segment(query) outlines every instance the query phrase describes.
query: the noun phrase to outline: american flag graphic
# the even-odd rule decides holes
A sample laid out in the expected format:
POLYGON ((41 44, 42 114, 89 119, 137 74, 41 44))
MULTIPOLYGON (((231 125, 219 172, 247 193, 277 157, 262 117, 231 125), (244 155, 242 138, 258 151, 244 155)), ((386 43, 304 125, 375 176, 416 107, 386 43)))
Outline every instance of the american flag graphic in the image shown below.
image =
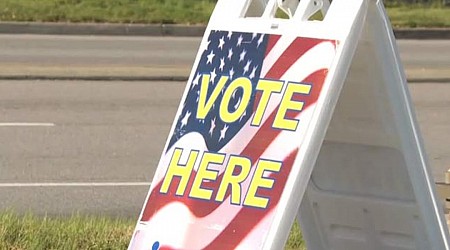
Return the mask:
MULTIPOLYGON (((182 101, 174 129, 169 137, 169 141, 154 177, 147 200, 128 249, 261 249, 272 221, 280 198, 314 111, 316 102, 321 93, 326 76, 336 53, 337 41, 282 35, 220 31, 210 31, 207 42, 203 44, 199 52, 201 56, 195 72, 190 79, 187 95, 182 101), (230 155, 236 155, 250 159, 253 164, 248 178, 241 183, 242 200, 248 191, 258 160, 263 159, 282 162, 281 170, 277 172, 265 171, 264 178, 273 180, 273 188, 262 188, 257 191, 257 196, 268 198, 267 207, 261 208, 230 203, 231 186, 227 191, 224 202, 189 198, 189 191, 196 176, 200 159, 196 162, 183 195, 176 195, 177 188, 180 183, 180 178, 174 178, 167 192, 161 194, 160 190, 175 149, 184 149, 179 164, 187 161, 190 150, 197 150, 200 156, 204 151, 227 155, 223 164, 212 164, 207 168, 217 172, 217 179, 203 182, 202 189, 212 190, 212 198, 217 194, 230 155), (272 93, 260 125, 252 127, 251 123, 261 99, 261 91, 255 90, 260 79, 280 80, 286 82, 309 84, 311 88, 309 95, 293 95, 292 100, 304 103, 302 111, 288 110, 284 119, 297 120, 298 124, 295 131, 282 130, 272 127, 284 93, 272 93), (239 119, 231 123, 224 122, 220 115, 220 105, 226 91, 231 82, 241 76, 250 80, 253 87, 247 106, 239 119), (196 119, 203 80, 209 80, 207 96, 209 99, 222 76, 230 77, 204 119, 196 119)), ((229 112, 235 111, 244 99, 244 89, 238 87, 229 99, 228 108, 229 112)))

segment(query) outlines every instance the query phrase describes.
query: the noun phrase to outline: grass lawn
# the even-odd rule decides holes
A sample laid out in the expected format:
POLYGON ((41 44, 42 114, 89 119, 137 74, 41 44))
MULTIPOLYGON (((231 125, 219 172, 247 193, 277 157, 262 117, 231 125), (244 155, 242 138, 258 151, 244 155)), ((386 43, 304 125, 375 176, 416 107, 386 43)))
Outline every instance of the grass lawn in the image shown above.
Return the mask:
POLYGON ((45 218, 35 217, 30 215, 22 216, 12 213, 4 213, 0 215, 0 249, 13 249, 17 250, 38 249, 126 249, 128 245, 135 221, 123 220, 107 218, 99 218, 75 216, 71 218, 45 218))
POLYGON ((126 23, 205 23, 208 19, 210 14, 214 8, 215 2, 210 0, 105 0, 0 0, 0 20, 7 21, 31 21, 66 22, 103 22, 126 23))
POLYGON ((424 8, 418 7, 414 8, 404 7, 393 7, 387 9, 389 15, 392 23, 394 27, 450 27, 450 7, 444 8, 424 8))
MULTIPOLYGON (((194 24, 202 24, 206 23, 215 4, 215 0, 0 0, 0 21, 33 21, 56 22, 101 22, 124 23, 171 23, 194 24)), ((388 12, 394 25, 398 27, 450 27, 450 7, 441 7, 437 6, 429 7, 416 6, 406 7, 392 7, 388 8, 388 12)))
MULTIPOLYGON (((120 250, 126 249, 132 234, 135 224, 135 219, 117 219, 105 217, 97 217, 75 216, 68 218, 39 217, 30 215, 20 216, 11 212, 0 213, 0 249, 12 249, 16 250, 39 249, 107 249, 111 250, 115 249, 120 250)), ((301 233, 296 223, 291 232, 286 248, 288 250, 306 250, 301 233)))

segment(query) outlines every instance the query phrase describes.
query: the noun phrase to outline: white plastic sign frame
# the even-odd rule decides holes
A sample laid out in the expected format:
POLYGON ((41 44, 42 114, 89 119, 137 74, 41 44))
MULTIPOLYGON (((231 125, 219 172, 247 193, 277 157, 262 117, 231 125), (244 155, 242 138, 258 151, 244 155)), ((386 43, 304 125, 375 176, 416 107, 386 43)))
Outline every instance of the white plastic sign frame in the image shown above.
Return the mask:
POLYGON ((429 174, 406 83, 390 25, 381 2, 365 0, 334 0, 331 5, 327 0, 301 0, 299 4, 291 1, 281 2, 281 8, 290 14, 290 19, 273 18, 278 5, 276 0, 263 1, 219 0, 210 20, 151 187, 128 249, 282 249, 297 213, 309 249, 448 249, 448 234, 429 174), (318 9, 325 15, 322 21, 308 21, 318 9))

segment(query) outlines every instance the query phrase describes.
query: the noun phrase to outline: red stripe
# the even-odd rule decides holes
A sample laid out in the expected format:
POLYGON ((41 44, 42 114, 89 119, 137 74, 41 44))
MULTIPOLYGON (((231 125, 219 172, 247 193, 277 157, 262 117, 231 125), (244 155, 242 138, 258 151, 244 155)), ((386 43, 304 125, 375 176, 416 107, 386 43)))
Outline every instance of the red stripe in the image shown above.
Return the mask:
POLYGON ((315 39, 309 38, 296 38, 290 45, 283 53, 277 61, 268 72, 265 78, 280 79, 291 66, 303 55, 309 50, 318 44, 324 42, 324 40, 315 39))
POLYGON ((281 37, 280 35, 270 35, 268 41, 266 50, 265 55, 266 56, 268 55, 278 41, 281 37))

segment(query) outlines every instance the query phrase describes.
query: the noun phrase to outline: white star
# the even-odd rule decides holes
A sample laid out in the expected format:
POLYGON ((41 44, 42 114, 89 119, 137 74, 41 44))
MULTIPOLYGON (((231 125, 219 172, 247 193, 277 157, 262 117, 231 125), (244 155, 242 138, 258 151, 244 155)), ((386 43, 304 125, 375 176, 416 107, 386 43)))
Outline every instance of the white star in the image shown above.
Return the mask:
POLYGON ((247 51, 244 49, 240 55, 240 59, 239 62, 244 61, 247 51))
POLYGON ((252 62, 250 59, 248 62, 247 60, 247 63, 244 68, 244 72, 242 73, 246 74, 249 70, 250 66, 252 62))
POLYGON ((225 138, 226 137, 226 133, 228 129, 228 127, 226 124, 223 129, 220 131, 221 135, 220 136, 219 141, 225 138))
POLYGON ((207 59, 207 64, 210 64, 211 63, 212 65, 213 59, 215 56, 215 55, 212 50, 208 56, 207 55, 208 61, 207 59))
POLYGON ((215 117, 213 120, 212 118, 211 124, 210 131, 209 129, 209 133, 212 137, 212 135, 216 126, 215 121, 215 117))
POLYGON ((189 119, 191 115, 191 112, 188 111, 185 115, 181 122, 181 125, 180 129, 187 125, 189 119))
POLYGON ((194 86, 198 85, 201 77, 200 73, 199 75, 198 73, 196 77, 193 81, 192 84, 192 88, 194 88, 194 86))
POLYGON ((231 60, 232 59, 233 51, 231 47, 228 52, 228 59, 231 60))
POLYGON ((211 73, 211 80, 210 78, 211 83, 214 83, 215 79, 217 75, 216 73, 216 69, 214 67, 214 69, 211 73))
POLYGON ((229 40, 230 38, 231 40, 231 37, 233 33, 232 31, 229 31, 227 36, 229 40))
POLYGON ((223 71, 225 64, 225 59, 223 58, 221 58, 220 63, 219 69, 222 71, 223 71))
POLYGON ((218 48, 223 49, 223 45, 225 44, 224 37, 222 37, 219 41, 219 43, 218 48))
POLYGON ((206 43, 202 44, 203 48, 202 46, 201 50, 204 51, 208 50, 208 48, 211 42, 209 39, 206 43))
POLYGON ((241 45, 243 40, 243 36, 241 35, 240 35, 237 42, 237 46, 240 46, 241 45))
POLYGON ((262 43, 264 39, 264 35, 262 33, 258 41, 257 47, 259 47, 261 43, 262 43))
POLYGON ((258 33, 253 33, 252 36, 252 40, 256 38, 257 34, 258 33))
POLYGON ((229 73, 230 77, 231 80, 233 77, 234 73, 235 73, 233 68, 232 67, 229 73))
POLYGON ((249 77, 251 79, 253 79, 256 75, 256 71, 258 67, 256 66, 257 67, 253 67, 253 69, 249 77))

